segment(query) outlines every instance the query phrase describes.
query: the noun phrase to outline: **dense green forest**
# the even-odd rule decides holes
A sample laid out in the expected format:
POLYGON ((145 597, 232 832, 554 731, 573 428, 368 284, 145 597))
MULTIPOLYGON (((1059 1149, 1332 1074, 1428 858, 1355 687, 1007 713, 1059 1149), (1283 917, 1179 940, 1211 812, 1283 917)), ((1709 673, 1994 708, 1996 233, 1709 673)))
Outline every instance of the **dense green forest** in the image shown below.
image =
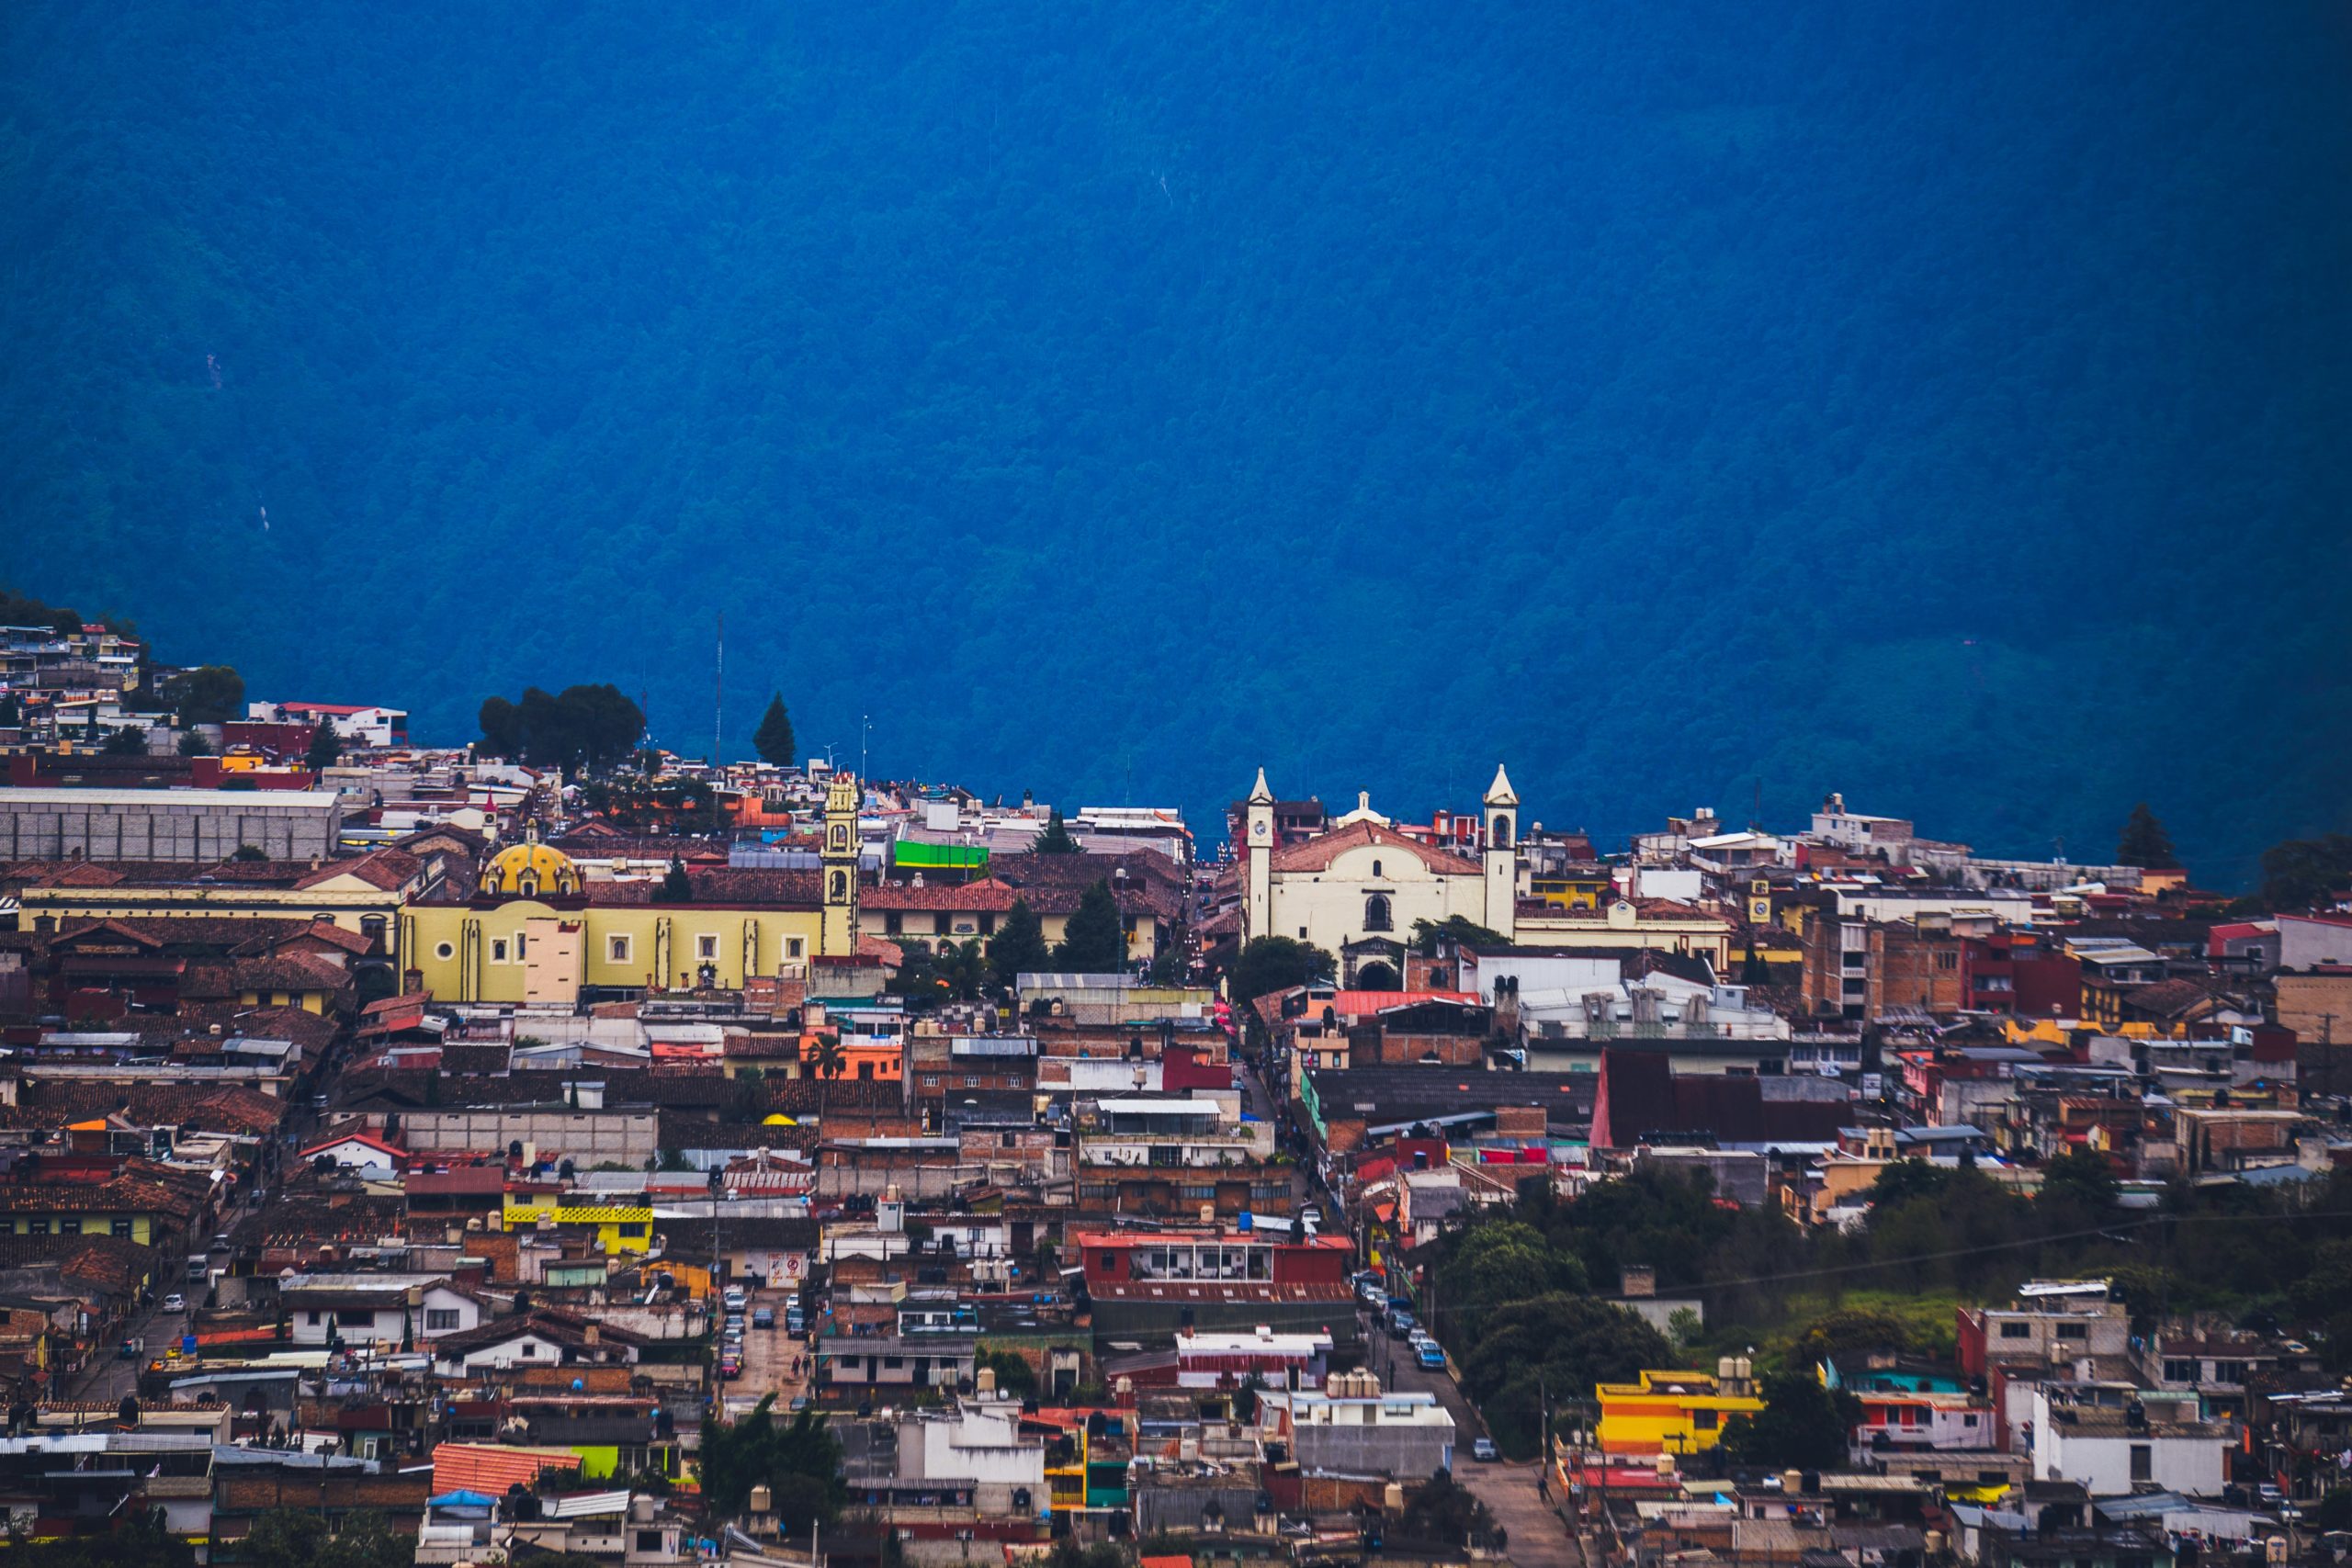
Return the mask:
POLYGON ((1418 1253, 1416 1304, 1454 1358, 1464 1385, 1507 1452, 1532 1451, 1540 1400, 1589 1399, 1593 1382, 1627 1380, 1643 1367, 1708 1362, 1712 1355, 1754 1353, 1766 1374, 1808 1373, 1825 1355, 1888 1349, 1949 1359, 1954 1352, 1956 1306, 2002 1301, 2027 1278, 2108 1279, 2138 1331, 2194 1314, 2307 1337, 2337 1371, 2352 1369, 2352 1176, 2267 1188, 2171 1186, 2154 1209, 2124 1208, 2105 1157, 2080 1150, 2050 1163, 2030 1199, 1977 1169, 1899 1161, 1878 1178, 1865 1224, 1855 1230, 1801 1229, 1776 1208, 1719 1204, 1709 1180, 1652 1167, 1561 1201, 1540 1179, 1522 1183, 1521 1202, 1443 1238, 1431 1257, 1418 1253), (1668 1337, 1591 1296, 1615 1291, 1628 1264, 1652 1268, 1659 1296, 1696 1298, 1704 1307, 1668 1337))
POLYGON ((406 704, 421 735, 469 739, 482 693, 611 681, 681 750, 707 746, 714 618, 727 615, 729 745, 743 755, 770 692, 787 694, 803 749, 856 753, 869 713, 876 768, 1062 799, 1170 798, 1204 816, 1266 764, 1277 788, 1416 810, 1464 798, 1506 757, 1535 818, 1619 836, 1671 807, 1785 818, 1828 790, 2002 852, 2107 846, 2130 803, 2148 798, 2200 877, 2240 886, 2264 843, 2346 823, 2347 479, 2352 44, 2334 5, 1517 5, 690 6, 25 0, 1 9, 0 575, 26 593, 127 613, 179 655, 237 665, 259 694, 406 704))

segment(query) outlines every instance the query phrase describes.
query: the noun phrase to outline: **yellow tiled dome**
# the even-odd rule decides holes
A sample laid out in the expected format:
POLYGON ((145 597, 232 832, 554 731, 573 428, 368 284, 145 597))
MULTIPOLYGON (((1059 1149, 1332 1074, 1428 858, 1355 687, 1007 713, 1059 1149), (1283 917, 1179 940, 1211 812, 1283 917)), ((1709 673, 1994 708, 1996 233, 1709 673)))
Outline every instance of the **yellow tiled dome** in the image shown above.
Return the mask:
POLYGON ((581 891, 582 880, 576 865, 567 855, 541 842, 530 841, 514 844, 496 853, 484 866, 480 878, 480 890, 485 895, 524 897, 575 896, 581 891))

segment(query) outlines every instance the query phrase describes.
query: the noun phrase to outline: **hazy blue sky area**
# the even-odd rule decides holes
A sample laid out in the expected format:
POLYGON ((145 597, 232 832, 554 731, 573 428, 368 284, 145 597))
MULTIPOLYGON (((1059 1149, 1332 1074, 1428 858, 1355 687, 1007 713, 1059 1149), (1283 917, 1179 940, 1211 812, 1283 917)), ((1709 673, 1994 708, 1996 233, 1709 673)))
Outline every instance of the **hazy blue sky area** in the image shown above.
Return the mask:
POLYGON ((2352 22, 2335 3, 1640 4, 974 6, 19 0, 0 9, 0 576, 28 593, 135 616, 170 656, 236 662, 259 695, 406 704, 424 737, 464 740, 484 694, 606 679, 644 696, 660 740, 698 753, 711 741, 713 615, 728 616, 727 744, 741 752, 771 688, 785 690, 805 744, 854 758, 870 710, 875 769, 1058 799, 1182 803, 1205 829, 1261 760, 1277 788, 1414 812, 1468 801, 1503 757, 1536 819, 1622 836, 1698 804, 1785 823, 1827 791, 1995 852, 2107 853, 2133 799, 2151 800, 2203 879, 2239 886, 2274 838, 2347 826, 2346 517, 2352 514, 2352 22))

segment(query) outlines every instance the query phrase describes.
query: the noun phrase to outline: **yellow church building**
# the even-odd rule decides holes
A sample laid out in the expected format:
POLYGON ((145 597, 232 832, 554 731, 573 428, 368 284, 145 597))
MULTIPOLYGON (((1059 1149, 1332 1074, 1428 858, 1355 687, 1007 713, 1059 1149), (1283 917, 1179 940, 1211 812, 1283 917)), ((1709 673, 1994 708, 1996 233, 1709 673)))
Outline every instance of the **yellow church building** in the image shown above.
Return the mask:
POLYGON ((858 785, 838 776, 829 789, 819 870, 723 870, 693 874, 689 898, 666 901, 660 882, 589 882, 561 852, 537 840, 510 845, 485 862, 470 897, 414 903, 402 911, 402 945, 425 991, 444 1001, 575 1005, 587 996, 677 989, 741 988, 749 976, 808 976, 817 959, 853 955, 858 938, 858 785))

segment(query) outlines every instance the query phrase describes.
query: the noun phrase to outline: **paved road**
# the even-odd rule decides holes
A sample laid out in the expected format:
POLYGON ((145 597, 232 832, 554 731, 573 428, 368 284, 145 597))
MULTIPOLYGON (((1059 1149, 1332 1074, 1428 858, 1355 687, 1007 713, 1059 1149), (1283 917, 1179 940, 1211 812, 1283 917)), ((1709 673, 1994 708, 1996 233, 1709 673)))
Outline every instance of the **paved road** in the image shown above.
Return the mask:
POLYGON ((1533 1463, 1480 1462, 1470 1457, 1470 1441, 1486 1431, 1482 1419, 1448 1373, 1421 1368, 1397 1346, 1392 1361, 1390 1338, 1375 1331, 1371 1341, 1372 1365, 1381 1372, 1385 1388, 1434 1393, 1455 1419, 1458 1436, 1455 1478, 1487 1505, 1509 1533, 1509 1556, 1524 1568, 1580 1568, 1580 1555, 1567 1528, 1537 1491, 1537 1469, 1533 1463))
POLYGON ((782 1325, 794 1292, 783 1290, 765 1290, 753 1293, 752 1310, 765 1306, 773 1311, 778 1326, 772 1329, 747 1326, 744 1342, 744 1370, 741 1378, 721 1385, 726 1406, 730 1414, 748 1413, 764 1395, 775 1394, 776 1411, 783 1414, 792 1399, 808 1391, 807 1349, 803 1340, 787 1334, 782 1325), (796 1358, 803 1363, 799 1373, 792 1371, 796 1358))
POLYGON ((166 1313, 159 1305, 136 1317, 111 1345, 101 1346, 91 1362, 75 1381, 73 1397, 85 1403, 119 1403, 123 1395, 136 1392, 138 1371, 146 1359, 175 1346, 187 1326, 186 1312, 166 1313), (145 1349, 137 1359, 121 1359, 117 1353, 122 1338, 143 1337, 145 1349))

